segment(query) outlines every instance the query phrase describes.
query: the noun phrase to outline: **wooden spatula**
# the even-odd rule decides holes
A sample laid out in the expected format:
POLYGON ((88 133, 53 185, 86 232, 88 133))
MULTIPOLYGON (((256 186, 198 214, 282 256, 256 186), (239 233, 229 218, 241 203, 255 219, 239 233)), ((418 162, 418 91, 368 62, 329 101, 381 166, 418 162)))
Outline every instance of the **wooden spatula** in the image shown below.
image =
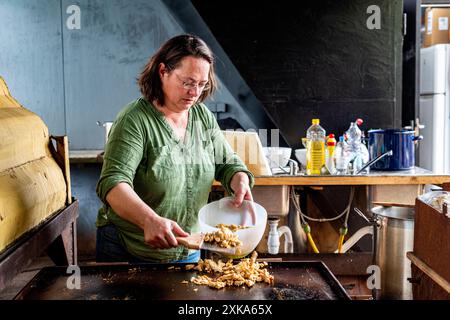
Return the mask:
POLYGON ((201 249, 206 250, 217 252, 228 256, 239 255, 240 253, 240 248, 238 247, 223 248, 217 245, 212 244, 204 242, 204 234, 200 233, 195 233, 185 237, 176 237, 179 244, 187 248, 197 250, 201 249))

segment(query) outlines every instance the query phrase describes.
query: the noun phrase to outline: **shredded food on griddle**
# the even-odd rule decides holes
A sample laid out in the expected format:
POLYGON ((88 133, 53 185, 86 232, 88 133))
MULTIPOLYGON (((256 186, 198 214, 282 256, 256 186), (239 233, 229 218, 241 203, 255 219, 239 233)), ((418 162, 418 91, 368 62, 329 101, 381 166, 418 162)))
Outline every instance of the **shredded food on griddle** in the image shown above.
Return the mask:
POLYGON ((256 262, 257 253, 255 250, 252 254, 251 258, 242 259, 238 264, 233 264, 233 260, 229 260, 225 264, 221 259, 217 262, 209 259, 204 260, 200 259, 195 269, 201 272, 217 274, 214 278, 208 275, 201 275, 191 278, 191 282, 200 285, 206 285, 213 288, 220 289, 229 286, 240 286, 244 285, 251 287, 258 282, 264 282, 272 285, 274 282, 274 276, 270 274, 266 268, 268 264, 265 262, 256 262))

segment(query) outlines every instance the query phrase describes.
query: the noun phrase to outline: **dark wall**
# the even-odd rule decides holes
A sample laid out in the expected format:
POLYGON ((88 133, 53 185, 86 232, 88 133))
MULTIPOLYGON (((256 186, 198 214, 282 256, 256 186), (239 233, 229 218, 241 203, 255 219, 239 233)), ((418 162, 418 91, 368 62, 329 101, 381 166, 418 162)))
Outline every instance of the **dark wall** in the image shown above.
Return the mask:
POLYGON ((326 0, 311 2, 271 1, 243 1, 233 0, 223 1, 191 0, 194 5, 234 64, 291 146, 300 147, 300 138, 304 136, 312 118, 318 117, 328 133, 342 134, 348 127, 350 122, 359 117, 365 120, 364 129, 375 127, 396 127, 401 125, 402 33, 402 20, 403 2, 399 0, 344 0, 340 1, 326 0), (381 8, 381 30, 369 30, 365 24, 369 16, 366 9, 375 4, 381 8))

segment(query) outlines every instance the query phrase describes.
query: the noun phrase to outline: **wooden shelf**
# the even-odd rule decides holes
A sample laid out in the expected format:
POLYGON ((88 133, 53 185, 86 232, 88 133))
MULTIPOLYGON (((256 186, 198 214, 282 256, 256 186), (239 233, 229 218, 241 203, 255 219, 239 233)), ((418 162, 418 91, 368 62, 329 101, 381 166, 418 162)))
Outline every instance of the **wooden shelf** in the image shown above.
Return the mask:
POLYGON ((103 150, 69 150, 69 157, 70 163, 102 163, 103 161, 103 150))

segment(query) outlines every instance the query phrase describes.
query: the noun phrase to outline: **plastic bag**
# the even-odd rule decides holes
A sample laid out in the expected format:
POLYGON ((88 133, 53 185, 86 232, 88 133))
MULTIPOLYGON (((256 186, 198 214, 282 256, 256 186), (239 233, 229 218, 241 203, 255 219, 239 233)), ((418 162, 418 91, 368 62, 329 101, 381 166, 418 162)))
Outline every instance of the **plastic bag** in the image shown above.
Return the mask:
POLYGON ((422 195, 418 197, 421 201, 431 206, 435 209, 442 213, 444 212, 443 207, 445 202, 450 210, 450 192, 444 191, 433 191, 422 195))

